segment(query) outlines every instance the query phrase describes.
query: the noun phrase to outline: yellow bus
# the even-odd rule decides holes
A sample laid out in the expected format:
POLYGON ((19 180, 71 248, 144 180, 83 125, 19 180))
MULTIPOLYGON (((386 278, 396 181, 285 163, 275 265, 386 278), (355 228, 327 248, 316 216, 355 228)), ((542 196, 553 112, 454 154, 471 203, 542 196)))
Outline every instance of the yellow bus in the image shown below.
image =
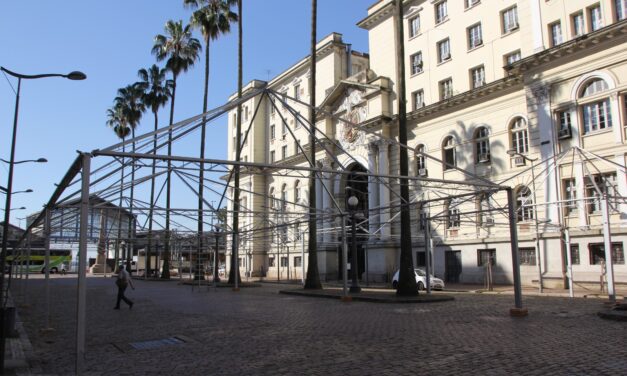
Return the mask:
MULTIPOLYGON (((45 273, 45 249, 41 249, 31 249, 30 261, 25 253, 18 256, 9 255, 6 259, 7 265, 12 265, 13 268, 19 268, 21 263, 25 268, 28 264, 28 272, 36 272, 45 273)), ((50 273, 67 272, 70 268, 72 258, 72 254, 71 250, 50 249, 50 254, 49 267, 50 273)))

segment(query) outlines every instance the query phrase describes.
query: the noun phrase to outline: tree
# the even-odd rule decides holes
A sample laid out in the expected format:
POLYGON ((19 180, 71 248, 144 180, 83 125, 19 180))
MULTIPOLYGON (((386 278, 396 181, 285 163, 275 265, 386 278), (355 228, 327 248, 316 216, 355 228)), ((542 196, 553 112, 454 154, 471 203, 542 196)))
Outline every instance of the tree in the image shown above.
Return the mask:
MULTIPOLYGON (((399 268, 399 278, 396 294, 400 296, 412 296, 418 294, 415 278, 412 254, 410 218, 408 175, 408 153, 406 147, 399 147, 400 197, 400 213, 401 227, 400 236, 401 246, 399 268)), ((397 60, 397 71, 398 119, 399 144, 407 146, 407 142, 405 76, 403 17, 403 1, 396 1, 396 29, 398 45, 396 58, 397 60)))
MULTIPOLYGON (((145 109, 150 109, 154 116, 154 131, 156 132, 158 128, 158 112, 160 108, 165 106, 172 94, 172 88, 173 84, 172 80, 167 80, 166 77, 167 70, 159 67, 154 63, 148 70, 142 68, 138 71, 138 75, 141 81, 135 84, 142 93, 141 99, 145 109)), ((156 160, 152 160, 152 164, 150 206, 148 222, 148 245, 146 255, 146 274, 151 268, 152 233, 153 227, 153 219, 155 188, 156 160)), ((157 134, 153 135, 153 154, 157 155, 157 134)))
MULTIPOLYGON (((173 124, 175 98, 177 77, 181 73, 185 72, 193 66, 198 57, 202 47, 198 39, 192 37, 191 25, 183 26, 182 19, 177 22, 170 20, 166 22, 165 29, 167 36, 159 34, 155 37, 152 52, 156 57, 158 61, 166 60, 166 67, 172 74, 172 91, 170 111, 170 118, 169 125, 173 124)), ((167 163, 166 198, 165 246, 163 271, 161 277, 164 279, 170 279, 169 267, 170 251, 170 212, 171 190, 171 162, 169 158, 167 163)), ((172 148, 172 135, 171 128, 168 132, 168 156, 171 156, 172 148)))
POLYGON ((308 265, 304 289, 321 289, 322 287, 319 276, 317 253, 317 239, 316 210, 316 197, 315 180, 316 176, 314 171, 316 154, 315 141, 315 96, 316 74, 316 44, 317 22, 317 0, 312 0, 311 36, 310 47, 310 97, 309 122, 310 122, 310 159, 312 163, 309 180, 309 218, 308 265))
MULTIPOLYGON (((107 125, 112 128, 115 134, 124 141, 131 131, 130 127, 127 124, 127 119, 125 116, 125 109, 123 103, 115 99, 113 107, 107 110, 107 125)), ((117 269, 119 255, 119 249, 121 233, 120 218, 121 220, 121 213, 119 208, 118 213, 118 228, 117 239, 114 256, 114 264, 117 269)), ((124 157, 122 157, 122 162, 120 184, 120 193, 119 206, 121 209, 123 196, 124 176, 124 157)), ((125 147, 123 144, 123 152, 125 151, 125 147)), ((107 267, 105 264, 105 271, 107 267)))
MULTIPOLYGON (((231 23, 238 20, 237 14, 231 11, 231 7, 236 3, 236 0, 184 0, 184 5, 195 10, 192 14, 190 21, 193 27, 200 29, 205 43, 205 73, 204 88, 203 113, 207 112, 208 100, 210 41, 215 40, 221 35, 230 32, 231 23)), ((201 161, 199 169, 198 204, 198 218, 197 223, 198 243, 199 251, 203 247, 202 243, 204 228, 203 230, 204 165, 201 161)), ((200 160, 204 159, 205 155, 206 119, 204 118, 201 126, 200 149, 200 160)))
MULTIPOLYGON (((130 130, 132 135, 132 152, 135 153, 136 145, 134 140, 135 136, 135 128, 139 125, 142 115, 145 110, 145 106, 142 101, 143 90, 135 84, 124 87, 118 90, 118 95, 115 100, 121 107, 125 123, 130 130)), ((132 166, 131 174, 130 197, 130 213, 128 226, 129 240, 126 249, 126 263, 129 271, 130 269, 130 254, 133 247, 132 236, 134 227, 133 218, 134 191, 135 177, 135 168, 132 166)), ((119 220, 120 225, 118 228, 118 233, 121 234, 121 214, 119 220)))

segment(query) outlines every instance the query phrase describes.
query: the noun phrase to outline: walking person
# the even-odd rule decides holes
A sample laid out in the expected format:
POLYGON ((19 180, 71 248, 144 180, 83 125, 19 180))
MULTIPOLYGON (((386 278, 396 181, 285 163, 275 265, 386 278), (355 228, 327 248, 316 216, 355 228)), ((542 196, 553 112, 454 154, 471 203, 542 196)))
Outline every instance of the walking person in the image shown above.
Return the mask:
POLYGON ((129 273, 125 269, 124 265, 120 265, 119 272, 116 280, 116 284, 118 288, 117 301, 117 305, 113 308, 119 310, 120 308, 120 304, 121 300, 122 300, 129 305, 129 309, 131 309, 134 303, 124 295, 126 288, 130 285, 133 290, 135 289, 133 284, 129 273))

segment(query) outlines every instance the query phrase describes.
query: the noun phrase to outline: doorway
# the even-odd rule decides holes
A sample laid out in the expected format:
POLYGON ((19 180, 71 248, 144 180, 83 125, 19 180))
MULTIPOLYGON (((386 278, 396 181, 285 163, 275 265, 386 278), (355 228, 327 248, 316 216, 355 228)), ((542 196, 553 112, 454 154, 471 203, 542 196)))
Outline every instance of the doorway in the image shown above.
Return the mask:
POLYGON ((445 251, 445 282, 456 283, 460 283, 460 276, 462 272, 461 251, 455 250, 450 251, 445 251))

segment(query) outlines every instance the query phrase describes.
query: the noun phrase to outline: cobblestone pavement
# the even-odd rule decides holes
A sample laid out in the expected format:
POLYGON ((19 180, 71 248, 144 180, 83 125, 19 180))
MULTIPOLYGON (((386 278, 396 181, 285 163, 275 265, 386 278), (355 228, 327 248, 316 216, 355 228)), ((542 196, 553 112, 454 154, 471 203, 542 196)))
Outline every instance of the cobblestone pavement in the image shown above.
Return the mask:
MULTIPOLYGON (((114 310, 116 289, 112 278, 90 277, 88 281, 87 328, 85 375, 459 375, 582 375, 627 374, 627 323, 602 320, 595 315, 604 305, 601 299, 538 297, 524 296, 523 305, 529 309, 529 317, 512 319, 507 312, 513 305, 513 296, 473 294, 454 294, 455 301, 426 304, 390 304, 355 302, 292 296, 277 293, 286 285, 267 284, 234 292, 229 289, 185 286, 175 282, 158 282, 134 281, 137 289, 126 294, 136 302, 131 311, 124 304, 121 310, 114 310), (134 349, 132 343, 173 338, 180 342, 147 349, 134 349)), ((18 310, 34 349, 33 374, 73 375, 75 360, 76 278, 68 275, 51 278, 50 318, 54 333, 39 332, 45 322, 45 289, 43 279, 30 279, 27 288, 29 307, 18 310)), ((12 290, 17 304, 24 304, 23 281, 13 280, 12 290)))

